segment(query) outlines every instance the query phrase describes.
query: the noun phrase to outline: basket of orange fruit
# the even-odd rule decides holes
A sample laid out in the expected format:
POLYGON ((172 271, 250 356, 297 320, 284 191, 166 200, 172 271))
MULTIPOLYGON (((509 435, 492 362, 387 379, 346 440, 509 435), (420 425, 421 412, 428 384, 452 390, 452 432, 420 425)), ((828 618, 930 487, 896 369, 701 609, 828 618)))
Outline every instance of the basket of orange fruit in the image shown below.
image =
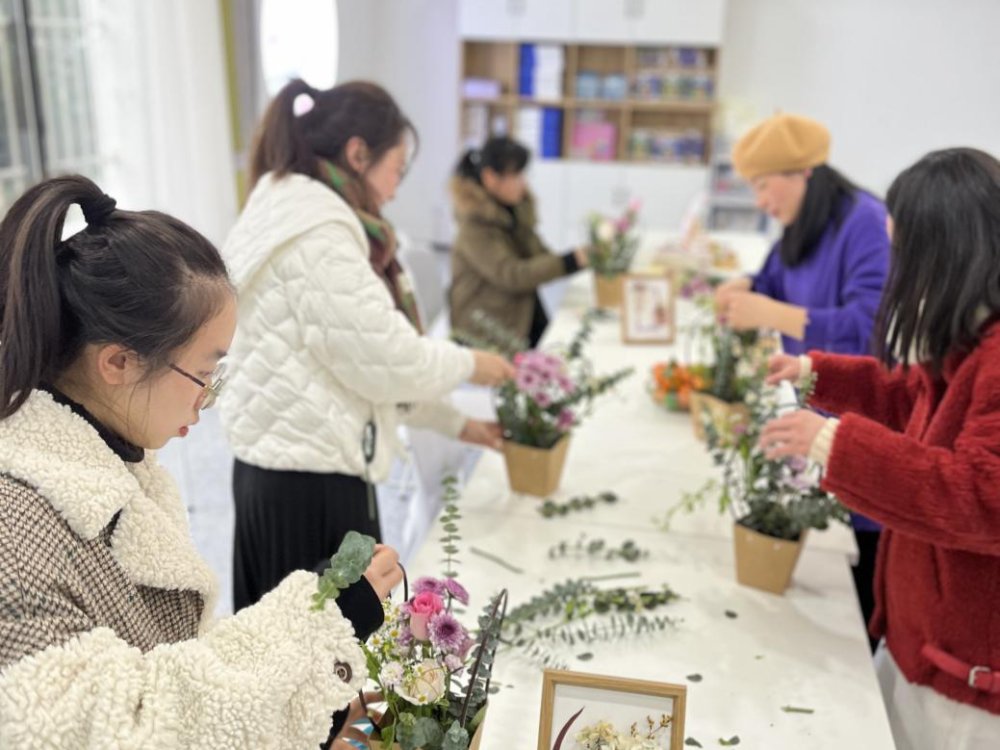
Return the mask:
POLYGON ((704 391, 711 386, 711 368, 706 365, 697 364, 685 365, 672 360, 655 364, 652 368, 649 389, 654 402, 669 411, 683 412, 690 410, 690 397, 692 392, 704 391))

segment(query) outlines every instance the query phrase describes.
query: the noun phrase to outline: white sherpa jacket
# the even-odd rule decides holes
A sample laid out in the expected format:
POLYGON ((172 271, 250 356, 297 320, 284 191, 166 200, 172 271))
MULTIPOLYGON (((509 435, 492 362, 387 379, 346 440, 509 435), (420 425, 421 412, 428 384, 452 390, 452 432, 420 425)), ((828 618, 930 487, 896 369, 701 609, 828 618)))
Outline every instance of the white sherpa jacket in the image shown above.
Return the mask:
POLYGON ((331 711, 345 706, 364 680, 365 662, 351 626, 331 601, 323 612, 312 611, 310 597, 317 587, 314 573, 294 572, 258 604, 216 622, 211 617, 216 591, 212 574, 196 552, 190 538, 185 509, 171 478, 150 453, 141 463, 126 464, 108 446, 89 423, 44 392, 35 391, 17 413, 0 423, 0 746, 6 750, 66 748, 81 750, 212 748, 298 750, 317 747, 328 735, 331 711))
POLYGON ((276 180, 268 173, 259 180, 222 251, 239 294, 239 324, 228 362, 229 379, 220 401, 223 421, 236 458, 263 468, 364 475, 362 440, 365 422, 375 419, 378 441, 369 476, 374 483, 386 479, 397 444, 396 430, 399 417, 412 426, 431 428, 457 438, 465 419, 439 399, 473 374, 473 353, 452 343, 420 336, 394 304, 388 289, 369 264, 369 244, 357 215, 340 196, 320 182, 295 173, 276 180))

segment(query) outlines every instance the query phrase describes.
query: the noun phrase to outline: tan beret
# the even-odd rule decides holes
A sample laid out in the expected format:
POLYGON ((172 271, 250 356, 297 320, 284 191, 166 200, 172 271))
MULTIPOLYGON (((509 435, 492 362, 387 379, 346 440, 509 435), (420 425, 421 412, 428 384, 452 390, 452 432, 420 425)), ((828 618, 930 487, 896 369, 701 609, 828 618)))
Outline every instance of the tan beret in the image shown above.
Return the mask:
POLYGON ((767 174, 805 170, 825 163, 828 159, 830 146, 830 133, 824 125, 812 119, 797 115, 780 113, 758 124, 741 137, 734 146, 732 157, 734 167, 741 176, 748 180, 767 174))

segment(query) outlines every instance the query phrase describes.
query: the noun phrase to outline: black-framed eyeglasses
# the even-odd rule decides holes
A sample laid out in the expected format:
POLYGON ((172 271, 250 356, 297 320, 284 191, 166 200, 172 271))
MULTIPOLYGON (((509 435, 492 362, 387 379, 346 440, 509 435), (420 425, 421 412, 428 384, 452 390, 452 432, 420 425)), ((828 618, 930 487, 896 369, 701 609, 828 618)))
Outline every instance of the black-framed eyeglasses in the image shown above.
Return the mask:
POLYGON ((225 363, 220 363, 210 377, 209 382, 206 382, 173 364, 169 365, 170 369, 187 378, 202 388, 200 410, 205 410, 210 408, 214 405, 225 382, 225 374, 226 368, 225 363))

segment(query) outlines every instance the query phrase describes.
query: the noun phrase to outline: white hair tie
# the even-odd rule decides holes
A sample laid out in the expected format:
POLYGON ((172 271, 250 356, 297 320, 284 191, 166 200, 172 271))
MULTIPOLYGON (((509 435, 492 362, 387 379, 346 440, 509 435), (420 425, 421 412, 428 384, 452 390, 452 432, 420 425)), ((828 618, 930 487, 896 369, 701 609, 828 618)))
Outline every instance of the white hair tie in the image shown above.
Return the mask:
POLYGON ((313 109, 315 105, 314 99, 308 93, 300 93, 293 101, 293 114, 297 117, 304 115, 313 109))

